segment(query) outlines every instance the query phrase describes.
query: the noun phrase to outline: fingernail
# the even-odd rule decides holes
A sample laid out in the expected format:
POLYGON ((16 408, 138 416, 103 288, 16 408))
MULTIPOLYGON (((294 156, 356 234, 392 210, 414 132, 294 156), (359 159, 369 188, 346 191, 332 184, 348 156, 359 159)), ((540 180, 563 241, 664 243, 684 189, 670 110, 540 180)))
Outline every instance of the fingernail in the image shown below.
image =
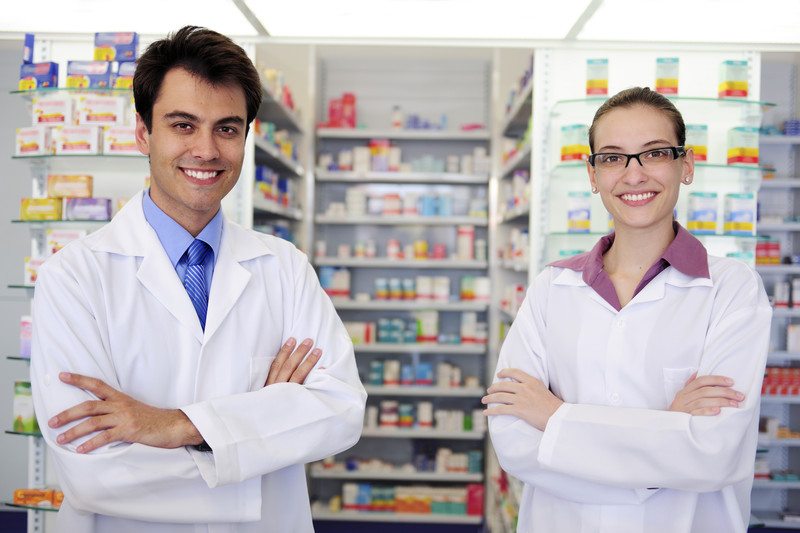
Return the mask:
POLYGON ((65 440, 65 438, 63 434, 57 437, 57 442, 61 444, 63 444, 65 440))
POLYGON ((734 381, 730 378, 725 378, 725 383, 729 386, 733 385, 734 383, 734 381))
POLYGON ((76 450, 79 453, 83 453, 85 449, 83 445, 79 446, 78 446, 76 450))
POLYGON ((739 405, 739 403, 735 401, 729 401, 730 406, 734 407, 738 407, 739 405))
POLYGON ((314 348, 316 349, 312 350, 311 355, 317 357, 321 356, 322 351, 318 348, 314 348))
POLYGON ((312 340, 310 339, 305 339, 302 344, 308 347, 312 345, 312 340))
POLYGON ((53 417, 48 421, 48 425, 51 427, 57 427, 58 423, 58 417, 56 416, 57 417, 53 417))
POLYGON ((736 394, 736 398, 740 401, 742 401, 744 398, 744 394, 737 392, 736 394))
POLYGON ((70 379, 71 375, 70 373, 66 372, 62 372, 59 374, 59 378, 63 380, 67 380, 70 379))
POLYGON ((296 343, 296 339, 292 338, 289 338, 284 345, 290 348, 294 346, 296 343))

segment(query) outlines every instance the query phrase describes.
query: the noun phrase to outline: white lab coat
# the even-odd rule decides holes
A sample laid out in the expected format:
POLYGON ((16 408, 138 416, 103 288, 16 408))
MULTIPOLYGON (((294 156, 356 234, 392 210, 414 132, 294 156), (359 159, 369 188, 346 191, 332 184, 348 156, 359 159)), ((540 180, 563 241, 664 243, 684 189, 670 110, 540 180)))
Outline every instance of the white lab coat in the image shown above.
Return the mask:
POLYGON ((525 483, 517 531, 527 533, 673 533, 744 532, 749 518, 760 395, 770 330, 771 310, 759 276, 747 266, 733 259, 709 257, 711 279, 690 277, 669 266, 618 312, 582 280, 581 272, 550 266, 535 279, 502 347, 497 369, 518 368, 542 380, 564 403, 550 419, 543 433, 513 416, 493 416, 488 420, 491 438, 502 468, 525 483), (724 408, 718 416, 694 416, 665 410, 693 372, 730 376, 746 398, 739 408, 724 408))
POLYGON ((286 241, 247 230, 225 220, 210 293, 206 327, 203 332, 192 304, 153 229, 143 217, 141 192, 104 228, 64 248, 42 267, 35 292, 32 373, 35 407, 47 443, 53 453, 65 501, 57 519, 63 533, 188 532, 313 532, 303 464, 343 451, 356 443, 361 432, 366 395, 358 376, 351 341, 304 255, 286 241), (95 377, 145 403, 164 408, 182 408, 215 452, 211 454, 189 448, 161 449, 138 444, 117 443, 85 455, 74 453, 78 443, 62 446, 55 444, 55 437, 66 429, 49 430, 48 418, 93 396, 59 381, 59 371, 70 371, 95 377), (324 354, 303 385, 284 383, 263 387, 270 364, 286 338, 313 338, 324 354))

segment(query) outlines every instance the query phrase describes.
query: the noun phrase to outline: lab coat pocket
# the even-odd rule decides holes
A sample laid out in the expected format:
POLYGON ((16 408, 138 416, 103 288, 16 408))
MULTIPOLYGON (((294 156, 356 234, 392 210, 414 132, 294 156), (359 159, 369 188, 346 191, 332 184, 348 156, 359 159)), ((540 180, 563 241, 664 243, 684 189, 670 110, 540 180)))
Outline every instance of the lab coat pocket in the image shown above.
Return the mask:
POLYGON ((685 385, 690 376, 697 371, 697 367, 687 367, 683 368, 663 368, 664 388, 668 407, 672 403, 676 395, 685 385))
POLYGON ((250 378, 249 391, 254 391, 259 390, 265 386, 270 366, 275 357, 276 356, 269 356, 267 357, 254 357, 250 358, 250 378))

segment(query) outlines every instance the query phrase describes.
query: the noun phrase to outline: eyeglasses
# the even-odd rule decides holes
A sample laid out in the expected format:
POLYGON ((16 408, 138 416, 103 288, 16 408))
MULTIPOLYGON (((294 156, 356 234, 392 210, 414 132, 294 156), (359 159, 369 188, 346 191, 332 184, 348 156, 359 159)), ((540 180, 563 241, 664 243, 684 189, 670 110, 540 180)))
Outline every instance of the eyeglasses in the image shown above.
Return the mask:
POLYGON ((686 149, 682 146, 675 146, 673 147, 666 147, 649 150, 635 154, 609 153, 598 153, 590 155, 588 159, 589 163, 599 171, 621 171, 626 168, 633 158, 644 168, 656 168, 673 161, 679 157, 686 155, 686 149))

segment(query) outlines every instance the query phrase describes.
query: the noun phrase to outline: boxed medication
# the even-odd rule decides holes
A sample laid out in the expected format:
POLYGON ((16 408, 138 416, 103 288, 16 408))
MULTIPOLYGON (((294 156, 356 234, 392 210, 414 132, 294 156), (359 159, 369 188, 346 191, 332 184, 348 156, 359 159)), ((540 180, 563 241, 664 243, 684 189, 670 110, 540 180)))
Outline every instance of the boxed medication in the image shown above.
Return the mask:
POLYGON ((24 37, 23 52, 23 64, 29 64, 33 62, 33 57, 35 37, 33 33, 26 33, 24 37))
POLYGON ((47 196, 51 198, 69 198, 73 197, 86 198, 90 198, 93 193, 93 179, 91 175, 68 175, 54 174, 47 176, 47 196))
POLYGON ((675 57, 669 57, 665 58, 656 58, 656 92, 668 95, 678 95, 679 69, 679 58, 675 57))
POLYGON ((589 127, 584 124, 574 124, 561 126, 561 161, 576 161, 586 159, 590 153, 590 149, 588 139, 589 127))
POLYGON ((708 126, 705 124, 686 124, 686 133, 685 148, 693 150, 695 162, 703 162, 707 161, 708 151, 708 126))
POLYGON ((100 32, 95 33, 94 46, 94 59, 97 61, 117 61, 121 62, 130 61, 135 61, 138 56, 139 35, 134 32, 100 32))
POLYGON ((68 198, 64 200, 64 212, 63 214, 64 220, 81 220, 104 221, 110 220, 112 215, 112 198, 68 198))
POLYGON ((717 230, 717 204, 718 202, 717 193, 713 192, 693 192, 689 194, 688 203, 688 216, 687 229, 694 234, 715 234, 717 230))
POLYGON ((32 316, 22 316, 20 320, 20 357, 27 358, 31 358, 32 330, 32 316))
POLYGON ((52 255, 58 252, 65 246, 71 242, 86 236, 86 230, 47 229, 46 234, 47 246, 46 253, 52 255))
POLYGON ((133 61, 119 62, 119 64, 117 73, 112 76, 112 88, 117 89, 132 89, 133 83, 133 78, 137 64, 133 61))
POLYGON ((44 88, 53 88, 58 87, 59 68, 58 63, 52 62, 44 62, 42 63, 23 63, 20 68, 20 76, 18 84, 18 90, 30 90, 44 88))
POLYGON ((718 95, 721 98, 747 98, 748 94, 748 61, 744 60, 728 60, 722 62, 720 66, 719 76, 718 95))
POLYGON ((568 224, 567 231, 571 233, 589 233, 591 222, 591 199, 589 191, 569 191, 567 197, 567 214, 568 224))
POLYGON ((74 104, 73 99, 68 95, 64 96, 52 95, 44 97, 36 97, 32 99, 32 125, 69 125, 74 124, 74 104))
POLYGON ((725 208, 724 233, 730 235, 755 236, 756 206, 756 200, 753 193, 732 193, 725 196, 725 208))
POLYGON ((142 155, 136 143, 135 132, 135 128, 126 126, 105 126, 103 130, 103 153, 109 155, 140 156, 142 155))
POLYGON ((32 126, 34 127, 16 128, 15 157, 34 156, 49 155, 51 152, 51 135, 50 128, 43 126, 32 126))
POLYGON ((587 66, 586 94, 591 96, 608 95, 608 58, 600 59, 587 59, 587 66))
POLYGON ((35 285, 38 277, 38 271, 41 266, 44 262, 44 259, 39 259, 28 257, 24 258, 24 274, 23 285, 35 285))
POLYGON ((13 504, 18 505, 37 507, 47 507, 58 508, 63 500, 63 492, 55 489, 36 488, 15 489, 13 496, 13 504))
POLYGON ((38 433, 39 429, 34 412, 31 386, 30 382, 20 381, 16 381, 14 387, 13 414, 13 430, 17 432, 28 433, 38 433))
POLYGON ((71 154, 82 155, 96 155, 100 153, 100 126, 60 126, 53 128, 52 139, 54 149, 54 153, 58 155, 67 155, 71 154))
POLYGON ((118 96, 109 96, 83 95, 78 98, 76 108, 77 123, 80 125, 120 125, 124 124, 125 118, 125 98, 118 96))
POLYGON ((759 161, 759 128, 751 126, 740 126, 729 130, 727 138, 728 142, 727 161, 728 165, 758 165, 759 161))
POLYGON ((111 87, 112 79, 112 63, 108 61, 68 61, 66 85, 67 88, 96 89, 107 89, 111 87))
POLYGON ((59 198, 23 198, 21 201, 20 214, 20 220, 35 221, 47 220, 52 221, 57 220, 61 220, 62 216, 62 200, 59 198))

